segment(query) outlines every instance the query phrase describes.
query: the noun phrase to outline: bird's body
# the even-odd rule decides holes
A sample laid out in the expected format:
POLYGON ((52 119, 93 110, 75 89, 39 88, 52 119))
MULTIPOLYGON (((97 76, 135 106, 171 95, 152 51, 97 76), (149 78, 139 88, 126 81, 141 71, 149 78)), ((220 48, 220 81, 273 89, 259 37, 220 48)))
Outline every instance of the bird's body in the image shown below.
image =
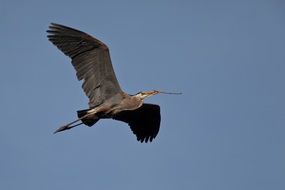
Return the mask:
POLYGON ((144 142, 152 141, 158 133, 160 125, 160 106, 153 104, 145 104, 144 101, 145 98, 162 92, 154 90, 144 92, 140 92, 134 95, 130 95, 122 91, 115 74, 112 65, 108 47, 104 43, 93 37, 81 31, 62 25, 51 23, 49 32, 48 39, 66 55, 71 58, 71 62, 75 69, 78 80, 83 80, 82 88, 89 99, 89 109, 77 111, 78 119, 59 128, 55 133, 69 129, 82 124, 89 126, 93 125, 100 119, 110 118, 128 123, 139 141, 144 142), (83 123, 77 123, 81 121, 83 123))
MULTIPOLYGON (((85 113, 87 114, 86 119, 95 119, 95 120, 101 117, 102 118, 112 118, 116 115, 123 111, 130 111, 135 110, 142 106, 143 102, 144 101, 140 98, 136 96, 131 96, 127 94, 123 93, 124 94, 118 94, 108 99, 103 103, 99 106, 93 108, 87 109, 89 110, 85 113)), ((81 117, 80 115, 79 118, 81 117)))

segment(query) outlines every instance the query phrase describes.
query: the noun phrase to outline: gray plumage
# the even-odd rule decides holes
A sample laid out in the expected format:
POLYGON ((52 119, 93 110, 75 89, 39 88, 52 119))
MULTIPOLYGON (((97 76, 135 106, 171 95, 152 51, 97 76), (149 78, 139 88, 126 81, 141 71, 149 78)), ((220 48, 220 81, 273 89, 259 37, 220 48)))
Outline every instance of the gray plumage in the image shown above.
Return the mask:
POLYGON ((159 131, 160 123, 160 108, 158 105, 142 103, 145 98, 162 92, 154 90, 152 91, 140 92, 135 95, 129 95, 122 91, 115 74, 112 65, 108 47, 104 43, 93 37, 83 32, 63 25, 52 23, 49 28, 48 33, 48 39, 60 50, 66 55, 71 58, 71 62, 76 71, 76 73, 78 80, 83 80, 82 88, 89 99, 89 109, 77 111, 78 119, 61 127, 54 132, 56 133, 62 131, 67 130, 79 125, 84 124, 88 126, 92 126, 100 119, 110 118, 128 123, 139 142, 146 142, 151 141, 155 138, 159 131), (80 121, 83 123, 76 123, 80 121))
POLYGON ((72 60, 72 65, 74 66, 78 80, 83 80, 82 88, 89 99, 89 107, 95 107, 103 103, 104 100, 109 98, 115 95, 115 94, 122 93, 122 91, 115 75, 112 65, 108 47, 100 41, 85 33, 72 28, 57 24, 51 23, 50 30, 46 31, 51 34, 48 36, 49 40, 62 51, 65 55, 69 56, 72 60), (104 93, 104 97, 100 95, 104 93))

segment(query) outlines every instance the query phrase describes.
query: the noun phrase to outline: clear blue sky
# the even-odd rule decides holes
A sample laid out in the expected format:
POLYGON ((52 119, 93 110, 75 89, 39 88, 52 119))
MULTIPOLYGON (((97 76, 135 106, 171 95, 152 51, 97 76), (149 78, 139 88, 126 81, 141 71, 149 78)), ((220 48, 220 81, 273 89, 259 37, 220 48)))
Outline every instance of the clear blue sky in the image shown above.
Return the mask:
POLYGON ((221 1, 81 1, 46 1, 34 0, 26 1, 0 0, 1 40, 0 46, 1 58, 0 81, 1 82, 0 105, 1 122, 0 129, 0 189, 11 190, 25 189, 34 190, 66 189, 135 190, 153 189, 170 190, 176 189, 183 190, 285 190, 285 184, 285 30, 285 4, 283 0, 221 1), (140 144, 125 123, 111 120, 103 120, 91 128, 81 127, 56 135, 51 134, 59 126, 76 118, 76 110, 87 108, 88 102, 68 58, 55 48, 46 38, 46 31, 50 22, 60 23, 80 29, 97 37, 109 46, 115 71, 123 89, 132 94, 138 91, 155 89, 184 92, 182 96, 158 95, 146 100, 160 105, 162 118, 160 133, 152 144, 140 144))

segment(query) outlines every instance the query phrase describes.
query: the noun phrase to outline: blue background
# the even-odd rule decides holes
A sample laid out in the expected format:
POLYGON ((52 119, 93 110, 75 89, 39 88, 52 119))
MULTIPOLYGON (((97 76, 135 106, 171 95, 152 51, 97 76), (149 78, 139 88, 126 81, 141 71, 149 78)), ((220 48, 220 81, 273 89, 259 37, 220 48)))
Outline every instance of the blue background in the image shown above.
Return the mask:
POLYGON ((107 190, 111 189, 138 190, 146 189, 181 190, 247 190, 285 190, 285 92, 284 88, 285 74, 285 4, 283 0, 219 1, 83 1, 0 0, 1 40, 0 46, 1 58, 0 80, 1 84, 0 103, 0 189, 27 189, 31 190, 70 189, 94 189, 107 190), (92 128, 81 127, 56 135, 51 134, 57 127, 76 118, 76 110, 87 108, 88 101, 77 80, 69 59, 54 47, 46 38, 46 31, 50 22, 61 23, 84 31, 95 36, 109 46, 115 71, 122 87, 126 92, 133 94, 139 91, 156 89, 168 91, 183 91, 183 96, 157 95, 145 101, 160 104, 162 119, 160 133, 152 144, 140 144, 125 123, 111 120, 101 121, 92 128))

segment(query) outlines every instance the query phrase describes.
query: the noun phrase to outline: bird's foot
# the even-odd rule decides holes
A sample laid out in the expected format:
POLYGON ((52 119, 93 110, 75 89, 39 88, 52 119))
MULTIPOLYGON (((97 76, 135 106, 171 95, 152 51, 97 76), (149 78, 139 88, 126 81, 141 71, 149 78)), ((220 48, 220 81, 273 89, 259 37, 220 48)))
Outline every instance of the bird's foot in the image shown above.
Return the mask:
POLYGON ((68 125, 65 125, 57 129, 54 133, 54 134, 59 132, 71 129, 71 128, 73 128, 68 125))

